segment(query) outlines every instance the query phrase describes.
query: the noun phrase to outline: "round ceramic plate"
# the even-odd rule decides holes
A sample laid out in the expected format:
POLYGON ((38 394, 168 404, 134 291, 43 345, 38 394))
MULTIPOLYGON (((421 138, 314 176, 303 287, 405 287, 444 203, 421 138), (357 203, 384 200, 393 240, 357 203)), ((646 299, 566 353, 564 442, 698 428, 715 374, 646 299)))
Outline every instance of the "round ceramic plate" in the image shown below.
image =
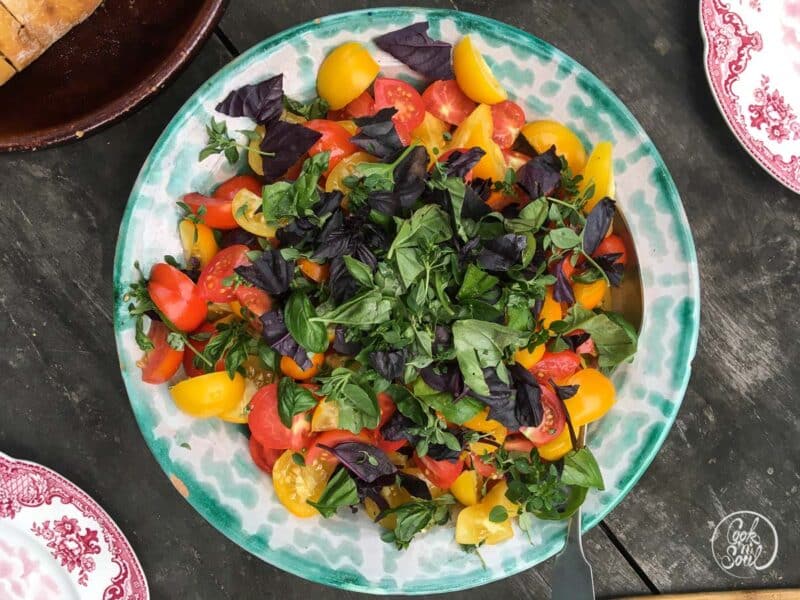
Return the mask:
POLYGON ((733 132, 743 146, 769 174, 795 192, 800 193, 800 0, 700 0, 701 29, 705 42, 705 68, 714 98, 733 132))
POLYGON ((14 459, 0 452, 0 597, 10 599, 58 598, 65 600, 123 598, 133 600, 146 600, 149 596, 147 583, 140 564, 124 535, 105 511, 83 491, 55 472, 38 464, 14 459))
MULTIPOLYGON (((626 216, 640 258, 644 297, 644 315, 639 354, 614 374, 619 400, 613 411, 592 430, 589 442, 604 472, 607 490, 588 495, 584 524, 588 530, 617 505, 644 472, 661 445, 676 415, 688 380, 697 337, 699 313, 698 275, 694 246, 678 194, 663 161, 643 130, 617 97, 581 65, 541 40, 500 22, 462 12, 414 9, 387 9, 338 14, 299 26, 266 40, 233 62, 204 84, 171 121, 142 168, 124 215, 115 260, 115 329, 122 371, 132 406, 147 443, 177 488, 202 515, 238 544, 265 561, 304 578, 342 588, 375 593, 426 593, 451 591, 475 586, 515 574, 552 556, 563 545, 564 524, 543 521, 533 534, 533 544, 521 533, 502 545, 482 548, 485 567, 477 556, 460 551, 450 527, 435 528, 402 552, 381 541, 379 529, 362 514, 342 514, 330 519, 297 519, 288 514, 276 500, 269 477, 260 472, 249 457, 246 438, 240 428, 215 419, 195 420, 181 413, 171 401, 167 387, 143 384, 136 362, 141 356, 123 297, 128 284, 137 278, 133 262, 138 259, 145 271, 166 254, 179 255, 176 200, 189 191, 210 192, 217 183, 246 168, 244 162, 231 168, 220 156, 198 163, 198 153, 205 143, 204 126, 215 113, 213 107, 233 89, 283 71, 285 88, 291 97, 313 97, 316 68, 329 50, 353 38, 367 44, 385 73, 418 81, 413 74, 371 44, 372 37, 414 22, 429 20, 431 37, 454 42, 469 32, 512 97, 523 105, 529 118, 556 118, 578 133, 588 149, 603 139, 615 143, 618 202, 626 216)), ((245 120, 228 119, 229 131, 248 126, 245 120)))

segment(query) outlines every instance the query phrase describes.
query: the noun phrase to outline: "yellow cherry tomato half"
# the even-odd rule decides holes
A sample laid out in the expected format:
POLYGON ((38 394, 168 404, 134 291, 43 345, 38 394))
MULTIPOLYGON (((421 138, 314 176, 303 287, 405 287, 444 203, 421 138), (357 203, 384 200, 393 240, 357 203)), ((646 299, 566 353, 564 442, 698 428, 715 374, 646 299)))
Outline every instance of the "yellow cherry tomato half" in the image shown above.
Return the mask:
POLYGON ((481 104, 461 122, 453 134, 447 150, 456 149, 468 149, 474 147, 479 147, 484 150, 485 154, 473 169, 474 177, 489 178, 495 181, 502 181, 505 174, 506 165, 502 150, 497 143, 492 140, 493 126, 490 106, 486 104, 481 104))
POLYGON ((199 261, 200 268, 204 268, 217 252, 219 248, 211 228, 204 224, 200 223, 195 223, 188 219, 183 219, 179 225, 179 233, 186 263, 188 265, 192 259, 199 261))
POLYGON ((464 470, 456 479, 450 487, 450 491, 456 499, 462 504, 466 506, 471 506, 477 504, 479 500, 479 494, 480 482, 476 471, 472 470, 464 470))
POLYGON ((230 410, 218 415, 220 419, 230 422, 242 424, 247 423, 250 410, 250 402, 253 396, 260 388, 273 382, 275 378, 274 372, 267 368, 257 356, 251 355, 241 364, 245 374, 245 385, 244 392, 240 401, 230 410))
POLYGON ((551 146, 556 146, 556 154, 564 157, 573 174, 581 173, 586 165, 586 154, 580 139, 569 128, 558 122, 550 120, 539 120, 528 123, 521 129, 521 133, 535 150, 539 153, 545 153, 551 146))
POLYGON ((261 141, 265 135, 265 128, 263 125, 259 125, 254 129, 259 136, 259 139, 254 139, 248 143, 248 163, 251 169, 257 174, 263 176, 263 168, 262 155, 259 153, 261 141))
POLYGON ((488 408, 465 422, 463 425, 468 428, 481 433, 487 434, 485 437, 495 442, 495 444, 479 441, 470 443, 470 451, 479 456, 488 453, 490 454, 496 451, 500 445, 504 442, 508 432, 507 428, 498 421, 488 418, 488 408))
POLYGON ((615 389, 611 380, 598 370, 591 368, 587 368, 579 371, 568 378, 562 385, 571 386, 578 386, 575 395, 564 401, 574 428, 576 429, 581 426, 597 420, 606 414, 615 402, 615 389))
POLYGON ((573 292, 577 303, 587 310, 591 310, 600 305, 604 299, 608 285, 604 279, 600 279, 590 283, 581 283, 577 282, 573 283, 573 292))
POLYGON ((513 537, 513 531, 510 515, 500 523, 492 522, 489 517, 492 507, 483 502, 462 509, 457 518, 455 539, 458 544, 475 545, 482 543, 492 545, 513 537))
POLYGON ((263 211, 258 210, 262 207, 262 198, 258 195, 247 189, 242 189, 234 196, 231 207, 233 216, 238 225, 243 229, 260 237, 271 238, 275 237, 276 227, 271 224, 266 223, 263 211))
POLYGON ((561 433, 554 439, 537 448, 538 454, 543 460, 550 461, 555 461, 563 457, 573 448, 568 427, 564 427, 561 433))
POLYGON ((318 432, 338 429, 339 413, 338 405, 334 402, 320 401, 315 408, 312 415, 311 428, 312 432, 318 432))
POLYGON ((326 179, 325 184, 325 190, 328 192, 339 190, 345 192, 349 189, 343 182, 345 178, 351 175, 355 175, 356 168, 359 164, 376 162, 377 158, 365 152, 360 151, 352 154, 344 158, 331 170, 326 179))
POLYGON ((553 291, 552 287, 547 287, 539 317, 545 329, 549 329, 551 324, 556 321, 562 320, 563 314, 561 303, 555 300, 553 296, 553 291))
POLYGON ((450 130, 450 126, 430 113, 426 111, 423 121, 411 133, 411 137, 412 141, 423 145, 428 153, 430 167, 443 153, 444 149, 447 145, 444 135, 450 130))
POLYGON ((327 55, 320 66, 317 77, 317 90, 320 96, 327 101, 331 109, 336 110, 341 109, 362 94, 370 85, 378 74, 380 67, 363 46, 356 42, 346 42, 336 48, 327 55))
POLYGON ((235 373, 232 380, 225 371, 220 371, 206 374, 184 380, 171 388, 170 393, 177 407, 184 412, 195 417, 207 417, 216 416, 234 409, 241 400, 245 390, 245 380, 239 373, 235 373))
POLYGON ((542 357, 545 351, 545 344, 539 344, 531 351, 526 348, 522 348, 516 351, 513 359, 527 370, 531 369, 542 357))
POLYGON ((608 140, 597 144, 593 149, 589 157, 583 172, 583 178, 578 187, 581 195, 590 185, 594 184, 594 191, 582 209, 588 214, 600 200, 606 197, 615 198, 615 184, 613 164, 613 145, 608 140))
POLYGON ((307 518, 319 514, 317 510, 306 501, 308 500, 317 501, 325 488, 331 473, 335 465, 329 465, 324 461, 318 461, 310 465, 298 464, 293 457, 294 451, 286 450, 274 464, 272 474, 274 490, 278 499, 290 513, 298 517, 307 518))
POLYGON ((496 104, 507 99, 507 94, 494 75, 480 52, 475 46, 470 36, 466 35, 455 46, 453 52, 453 67, 457 83, 466 96, 478 103, 496 104))

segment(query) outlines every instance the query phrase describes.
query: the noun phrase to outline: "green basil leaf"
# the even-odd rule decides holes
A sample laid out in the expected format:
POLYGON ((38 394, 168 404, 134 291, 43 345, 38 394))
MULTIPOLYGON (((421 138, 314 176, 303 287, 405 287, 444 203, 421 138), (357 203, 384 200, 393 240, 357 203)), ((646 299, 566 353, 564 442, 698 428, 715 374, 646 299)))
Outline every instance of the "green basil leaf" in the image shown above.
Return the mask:
POLYGON ((495 523, 501 523, 507 521, 509 516, 507 510, 504 506, 500 505, 496 505, 490 510, 489 515, 489 521, 495 523))
POLYGON ((319 200, 318 182, 323 172, 327 169, 330 152, 321 152, 309 158, 303 164, 301 172, 297 179, 293 182, 281 181, 262 187, 263 214, 266 221, 272 223, 301 216, 313 216, 312 206, 319 200))
POLYGON ((390 320, 394 300, 383 296, 379 290, 368 290, 344 303, 327 311, 313 320, 325 323, 333 323, 364 327, 380 324, 390 320))
POLYGON ((287 328, 297 342, 308 351, 316 353, 324 352, 328 347, 329 342, 325 325, 315 319, 316 311, 307 295, 301 291, 295 291, 288 299, 284 308, 284 317, 287 328))
POLYGON ((452 394, 435 390, 426 384, 422 379, 418 378, 412 384, 413 393, 425 404, 437 411, 441 412, 447 421, 457 424, 462 424, 474 417, 485 409, 485 405, 480 401, 469 396, 464 397, 457 401, 454 400, 452 394))
POLYGON ((555 246, 561 249, 572 249, 581 244, 581 238, 575 231, 569 228, 563 227, 550 231, 549 235, 552 242, 555 246))
POLYGON ((283 101, 284 108, 291 113, 301 116, 308 120, 321 119, 326 118, 329 108, 328 102, 324 99, 320 97, 315 97, 311 102, 306 103, 284 96, 283 101))
POLYGON ((143 316, 138 315, 135 320, 135 340, 140 350, 146 352, 154 348, 154 344, 144 332, 143 316))
POLYGON ((604 483, 600 469, 594 456, 590 450, 584 447, 570 452, 564 458, 564 468, 561 476, 561 480, 564 484, 580 486, 587 488, 595 488, 599 490, 604 490, 604 483))
POLYGON ((465 273, 463 281, 457 295, 458 300, 471 299, 478 299, 491 290, 498 284, 499 280, 498 278, 487 273, 474 264, 469 264, 465 273))
POLYGON ((285 427, 291 428, 292 422, 294 416, 317 406, 317 400, 309 390, 298 385, 289 377, 283 377, 278 384, 278 412, 280 420, 285 427))
POLYGON ((490 392, 482 373, 482 368, 499 367, 503 359, 504 354, 527 344, 528 336, 509 327, 484 321, 467 319, 454 322, 452 326, 453 340, 456 353, 456 357, 466 385, 479 395, 489 396, 490 392))
POLYGON ((326 518, 333 516, 340 507, 356 505, 359 501, 356 484, 352 478, 344 468, 340 468, 328 482, 319 499, 315 501, 307 500, 307 503, 314 507, 326 518))
POLYGON ((598 363, 601 368, 610 368, 630 359, 636 351, 637 343, 637 336, 634 328, 619 314, 589 311, 578 305, 573 305, 570 309, 563 321, 557 324, 557 333, 567 334, 580 328, 590 335, 598 352, 598 363))
POLYGON ((374 286, 372 271, 370 267, 364 263, 346 254, 343 258, 347 269, 356 281, 364 287, 370 288, 374 286))

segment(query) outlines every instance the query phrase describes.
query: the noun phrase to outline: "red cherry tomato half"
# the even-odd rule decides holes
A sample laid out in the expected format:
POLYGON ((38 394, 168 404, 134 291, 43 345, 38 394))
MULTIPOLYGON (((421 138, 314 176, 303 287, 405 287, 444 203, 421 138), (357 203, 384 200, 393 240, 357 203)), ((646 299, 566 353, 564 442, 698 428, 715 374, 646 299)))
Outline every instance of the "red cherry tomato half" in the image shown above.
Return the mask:
POLYGON ((324 174, 327 176, 334 167, 344 158, 360 150, 359 148, 350 142, 351 134, 343 127, 336 122, 323 119, 316 119, 304 123, 303 126, 318 132, 323 136, 307 151, 310 156, 326 151, 330 152, 328 167, 324 174))
POLYGON ((535 427, 524 427, 519 430, 536 447, 541 446, 557 438, 562 432, 565 426, 566 420, 566 415, 563 403, 556 397, 555 393, 549 385, 541 385, 541 400, 543 415, 541 423, 535 427))
POLYGON ((151 269, 149 282, 147 287, 149 295, 160 312, 178 329, 185 332, 194 330, 205 320, 207 313, 206 301, 202 293, 188 276, 176 268, 165 263, 157 263, 151 269))
MULTIPOLYGON (((217 331, 213 323, 207 322, 203 324, 190 335, 189 341, 195 349, 202 353, 209 341, 211 336, 217 331), (196 340, 191 337, 197 334, 201 334, 203 338, 208 335, 207 339, 196 340)), ((183 364, 184 370, 189 377, 193 377, 205 374, 204 370, 199 368, 194 365, 195 352, 186 347, 183 357, 183 364)))
POLYGON ((621 237, 615 234, 612 234, 602 240, 592 256, 599 256, 611 254, 621 254, 621 257, 614 261, 624 265, 627 264, 627 254, 625 244, 621 237))
POLYGON ((182 201, 191 209, 192 213, 197 214, 201 206, 206 208, 201 220, 207 225, 213 228, 224 230, 234 229, 239 226, 234 219, 231 207, 231 202, 229 201, 207 196, 197 193, 190 193, 183 196, 182 201))
POLYGON ((243 189, 246 189, 261 197, 263 184, 256 177, 249 175, 239 175, 231 178, 219 185, 213 194, 214 198, 226 201, 230 204, 237 193, 243 189))
POLYGON ((477 454, 471 453, 471 459, 472 465, 479 475, 484 478, 489 478, 496 474, 496 467, 493 465, 483 461, 477 454))
POLYGON ((466 96, 461 90, 455 80, 440 80, 432 83, 421 95, 426 109, 437 118, 452 125, 459 125, 478 105, 466 96))
POLYGON ((143 381, 152 384, 159 384, 168 381, 177 371, 184 356, 184 350, 174 350, 167 342, 167 338, 170 332, 169 328, 160 321, 151 321, 147 336, 155 347, 146 352, 141 364, 143 381))
POLYGON ((298 452, 307 447, 312 439, 309 412, 294 415, 291 428, 285 427, 280 419, 278 411, 278 383, 272 383, 263 387, 256 392, 251 401, 251 410, 248 417, 248 423, 253 437, 266 449, 283 449, 288 448, 298 452))
POLYGON ((377 397, 380 413, 380 421, 377 429, 381 429, 396 411, 396 404, 390 395, 384 392, 380 392, 377 397))
POLYGON ((336 462, 339 460, 320 446, 325 446, 333 448, 341 443, 348 442, 360 442, 370 444, 374 444, 374 438, 370 436, 367 430, 363 430, 357 434, 344 430, 328 430, 315 437, 313 444, 306 455, 306 464, 311 464, 319 460, 323 460, 327 462, 336 462))
POLYGON ((531 160, 531 157, 523 153, 511 150, 503 149, 503 154, 506 161, 507 167, 512 169, 516 172, 524 165, 531 160))
POLYGON ((249 448, 251 457, 254 463, 262 470, 271 475, 274 464, 284 451, 283 449, 266 449, 251 435, 249 442, 249 448))
POLYGON ((492 139, 502 148, 511 148, 525 122, 525 115, 523 109, 517 104, 509 100, 506 100, 491 106, 493 126, 494 127, 492 139))
POLYGON ((198 279, 198 286, 206 298, 213 302, 229 302, 236 297, 234 287, 223 284, 224 280, 233 276, 235 268, 239 266, 249 264, 246 254, 250 249, 245 245, 237 244, 223 249, 214 256, 202 271, 198 279))
POLYGON ((375 111, 375 101, 368 91, 364 91, 363 93, 345 107, 344 111, 345 117, 357 118, 369 116, 373 115, 375 111))
POLYGON ((555 353, 549 352, 545 352, 541 359, 531 367, 531 371, 539 381, 549 383, 550 378, 556 382, 570 376, 581 369, 581 360, 579 355, 569 349, 555 353))
POLYGON ((436 486, 447 490, 453 483, 463 470, 464 466, 464 460, 459 458, 455 463, 447 460, 436 460, 427 456, 421 457, 415 454, 415 459, 421 470, 428 480, 436 486))
POLYGON ((272 309, 272 303, 270 296, 264 291, 258 288, 251 286, 241 285, 235 289, 234 295, 241 305, 246 308, 257 317, 259 317, 272 309))
POLYGON ((407 444, 407 440, 402 439, 400 440, 392 441, 384 439, 380 434, 376 439, 376 443, 377 447, 386 453, 396 452, 407 444))
POLYGON ((513 434, 506 437, 503 446, 506 450, 510 451, 528 453, 535 447, 530 440, 523 436, 518 434, 513 434))
MULTIPOLYGON (((466 148, 455 148, 448 150, 439 156, 437 162, 445 162, 448 158, 451 155, 456 151, 464 153, 469 150, 466 148)), ((474 174, 474 168, 468 171, 464 176, 464 180, 468 183, 472 181, 474 174)))
POLYGON ((374 81, 375 104, 376 111, 389 107, 394 107, 398 111, 392 118, 401 141, 407 145, 410 141, 411 131, 423 122, 425 111, 425 106, 421 96, 411 85, 401 80, 388 78, 379 78, 374 81))

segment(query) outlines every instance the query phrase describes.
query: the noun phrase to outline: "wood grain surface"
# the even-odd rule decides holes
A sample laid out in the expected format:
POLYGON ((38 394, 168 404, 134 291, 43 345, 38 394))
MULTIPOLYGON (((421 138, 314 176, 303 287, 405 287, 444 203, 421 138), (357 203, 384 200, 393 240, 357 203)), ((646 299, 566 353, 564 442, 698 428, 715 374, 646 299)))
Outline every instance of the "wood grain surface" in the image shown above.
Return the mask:
MULTIPOLYGON (((800 237, 800 199, 767 176, 739 146, 714 105, 703 72, 697 5, 693 0, 501 1, 444 0, 419 4, 470 11, 506 21, 553 43, 592 70, 620 96, 652 137, 676 180, 693 230, 700 263, 702 291, 702 331, 692 379, 682 410, 664 447, 633 492, 585 541, 601 598, 645 593, 800 586, 800 404, 800 343, 798 244, 800 237), (714 527, 725 515, 738 510, 759 511, 776 526, 781 546, 772 567, 749 579, 737 579, 721 569, 713 559, 710 540, 714 527)), ((214 530, 175 492, 146 447, 131 413, 119 373, 112 332, 112 262, 119 221, 138 169, 164 126, 191 93, 235 54, 288 26, 333 12, 366 7, 367 1, 321 0, 233 0, 219 30, 185 72, 142 112, 82 143, 33 153, 0 156, 0 420, 0 449, 16 457, 42 462, 67 476, 96 498, 120 525, 139 555, 155 599, 352 598, 360 595, 327 589, 280 571, 247 554, 214 530)), ((549 598, 550 563, 507 580, 452 596, 466 599, 549 598)))

